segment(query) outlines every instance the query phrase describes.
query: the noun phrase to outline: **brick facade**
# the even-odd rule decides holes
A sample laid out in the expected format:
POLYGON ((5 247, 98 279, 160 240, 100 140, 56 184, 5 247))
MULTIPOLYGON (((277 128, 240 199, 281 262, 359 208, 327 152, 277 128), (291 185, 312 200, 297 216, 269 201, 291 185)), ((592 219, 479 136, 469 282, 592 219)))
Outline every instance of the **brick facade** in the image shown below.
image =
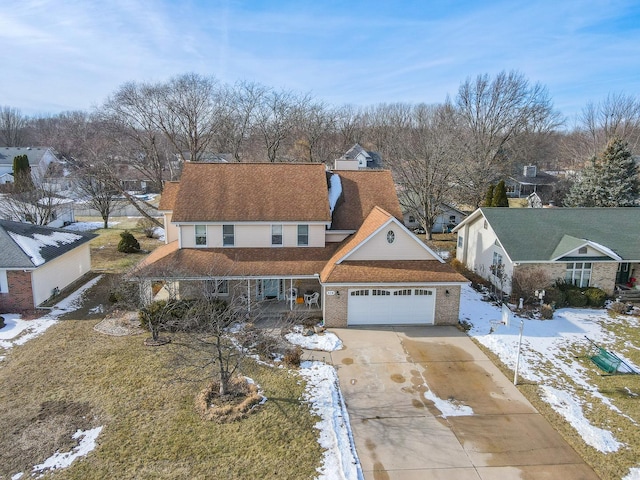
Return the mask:
MULTIPOLYGON (((614 262, 593 262, 592 267, 590 285, 604 290, 607 294, 612 295, 614 291, 616 275, 618 263, 614 262)), ((540 288, 546 287, 552 285, 558 280, 564 281, 567 267, 567 263, 562 262, 556 263, 524 264, 514 267, 514 272, 525 272, 535 270, 541 270, 545 272, 549 278, 549 285, 541 285, 540 288)))
POLYGON ((8 293, 4 293, 0 294, 0 311, 5 312, 16 312, 34 309, 34 304, 32 286, 32 278, 31 271, 20 271, 7 271, 8 293))

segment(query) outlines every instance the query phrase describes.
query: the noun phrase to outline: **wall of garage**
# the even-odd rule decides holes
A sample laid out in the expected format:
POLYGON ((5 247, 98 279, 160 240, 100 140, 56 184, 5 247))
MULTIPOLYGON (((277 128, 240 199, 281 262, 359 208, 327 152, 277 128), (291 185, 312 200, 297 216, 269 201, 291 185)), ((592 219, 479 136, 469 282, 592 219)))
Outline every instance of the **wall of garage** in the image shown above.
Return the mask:
MULTIPOLYGON (((357 285, 347 286, 325 286, 324 291, 324 314, 325 326, 335 328, 342 328, 347 327, 348 297, 349 299, 348 290, 351 288, 363 288, 357 285), (326 291, 334 291, 335 295, 327 295, 326 291)), ((429 285, 427 288, 436 290, 435 319, 435 325, 455 325, 458 323, 459 313, 460 295, 461 289, 460 285, 436 286, 429 285), (445 295, 448 289, 450 295, 445 295)), ((392 288, 403 288, 399 285, 392 288)))

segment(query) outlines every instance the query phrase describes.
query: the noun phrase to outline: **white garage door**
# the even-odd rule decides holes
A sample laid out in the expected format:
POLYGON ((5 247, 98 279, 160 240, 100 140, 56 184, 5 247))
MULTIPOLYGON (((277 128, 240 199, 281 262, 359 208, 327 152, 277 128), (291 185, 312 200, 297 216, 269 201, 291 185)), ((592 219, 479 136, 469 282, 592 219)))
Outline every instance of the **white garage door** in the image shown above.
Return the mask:
POLYGON ((435 289, 408 288, 406 289, 350 289, 348 301, 348 325, 378 325, 401 324, 433 324, 435 313, 435 289))

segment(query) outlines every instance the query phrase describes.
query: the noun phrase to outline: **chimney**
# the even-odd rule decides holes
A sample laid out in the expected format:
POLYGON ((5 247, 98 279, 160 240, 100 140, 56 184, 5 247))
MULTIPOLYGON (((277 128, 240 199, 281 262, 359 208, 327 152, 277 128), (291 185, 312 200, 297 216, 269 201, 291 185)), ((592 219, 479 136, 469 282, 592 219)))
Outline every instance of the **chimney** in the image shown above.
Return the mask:
POLYGON ((524 166, 524 176, 530 178, 536 177, 537 173, 537 169, 535 165, 524 166))

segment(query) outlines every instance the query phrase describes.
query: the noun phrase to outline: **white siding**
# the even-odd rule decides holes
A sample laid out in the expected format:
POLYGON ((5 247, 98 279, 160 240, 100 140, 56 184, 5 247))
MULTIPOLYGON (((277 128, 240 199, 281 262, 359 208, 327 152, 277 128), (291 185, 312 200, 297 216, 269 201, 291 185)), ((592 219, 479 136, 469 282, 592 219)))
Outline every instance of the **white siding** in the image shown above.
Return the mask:
POLYGON ((165 243, 170 243, 178 239, 178 228, 175 224, 171 223, 172 216, 172 212, 164 213, 164 219, 165 239, 165 243))
MULTIPOLYGON (((249 248, 271 248, 272 224, 235 223, 234 228, 234 247, 249 248)), ((308 247, 325 247, 325 224, 309 224, 308 247)), ((208 224, 207 229, 207 243, 206 248, 223 248, 222 224, 208 224)), ((297 224, 283 224, 283 247, 297 247, 297 224)), ((195 225, 181 225, 181 248, 195 248, 195 225)), ((280 248, 279 245, 272 248, 280 248)))
POLYGON ((8 293, 8 288, 7 271, 5 270, 0 270, 0 293, 8 293))
POLYGON ((431 260, 436 259, 422 245, 420 240, 401 229, 398 225, 392 224, 383 229, 363 244, 348 257, 347 261, 356 260, 431 260), (387 241, 387 233, 392 230, 394 232, 395 238, 392 244, 387 241))
POLYGON ((89 243, 84 244, 54 260, 43 265, 32 272, 32 282, 34 301, 34 305, 36 306, 47 300, 52 294, 53 289, 56 287, 61 290, 79 278, 90 270, 90 252, 89 243))

